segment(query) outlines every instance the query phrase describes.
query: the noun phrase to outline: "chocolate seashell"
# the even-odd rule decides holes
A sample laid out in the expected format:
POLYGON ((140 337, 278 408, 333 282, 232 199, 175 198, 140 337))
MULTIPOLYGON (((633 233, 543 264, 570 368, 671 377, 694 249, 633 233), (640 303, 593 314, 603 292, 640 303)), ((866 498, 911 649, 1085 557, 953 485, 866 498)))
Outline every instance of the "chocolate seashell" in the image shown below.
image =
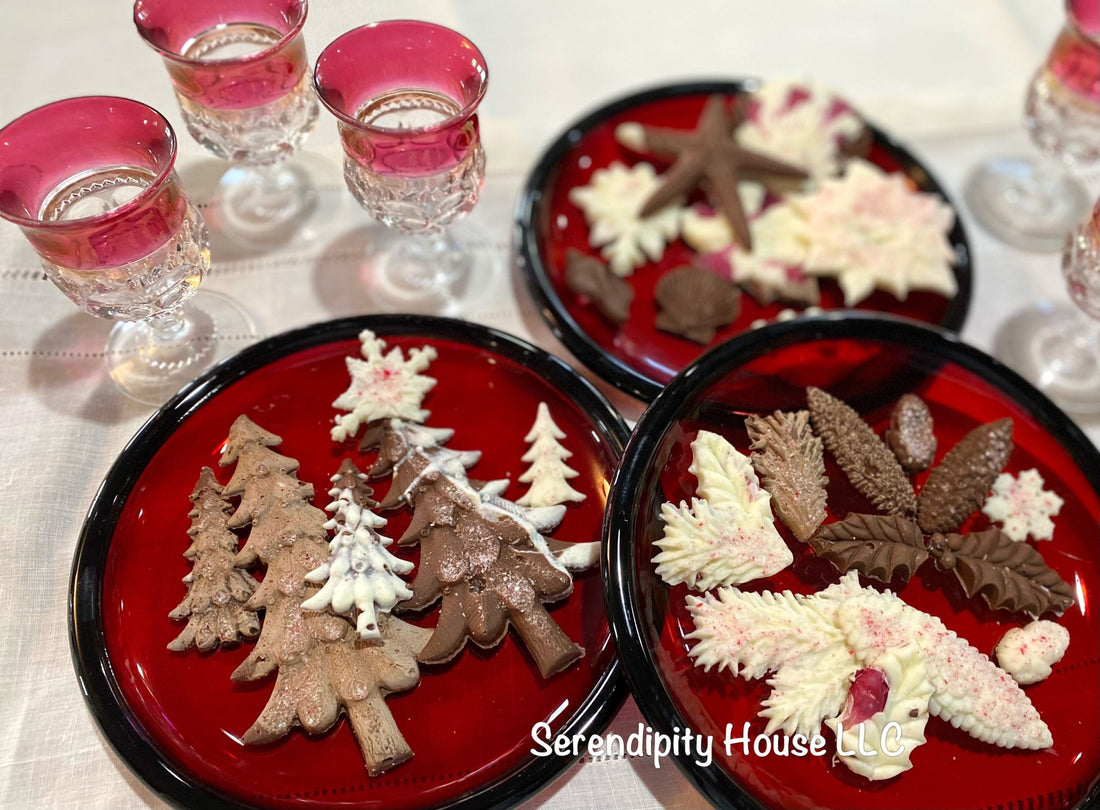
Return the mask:
POLYGON ((736 286, 706 269, 690 266, 683 266, 667 272, 657 283, 654 292, 655 299, 660 307, 656 320, 656 328, 679 335, 701 344, 707 344, 713 339, 718 329, 731 323, 740 312, 740 292, 736 286))

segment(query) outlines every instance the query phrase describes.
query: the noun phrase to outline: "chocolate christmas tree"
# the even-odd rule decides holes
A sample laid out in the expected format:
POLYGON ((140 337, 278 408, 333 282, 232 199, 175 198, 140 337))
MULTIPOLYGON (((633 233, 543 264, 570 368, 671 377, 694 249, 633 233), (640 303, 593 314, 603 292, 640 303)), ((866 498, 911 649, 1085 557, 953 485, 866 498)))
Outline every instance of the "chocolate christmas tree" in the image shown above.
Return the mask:
POLYGON ((232 426, 221 464, 237 463, 224 495, 240 495, 239 505, 228 522, 234 526, 250 526, 250 536, 238 556, 239 564, 256 560, 267 565, 265 576, 247 606, 267 611, 256 647, 231 676, 234 680, 250 682, 278 670, 274 691, 255 723, 241 736, 246 745, 271 742, 298 725, 311 734, 328 730, 343 712, 347 714, 369 772, 375 775, 413 756, 384 702, 385 694, 414 688, 420 678, 415 657, 429 634, 388 616, 378 621, 379 642, 363 642, 348 618, 330 612, 305 610, 301 603, 315 596, 323 587, 306 579, 307 574, 321 566, 329 558, 325 513, 310 504, 313 487, 296 479, 297 462, 270 449, 282 440, 242 416, 232 426))
POLYGON ((260 631, 260 623, 256 611, 247 608, 245 604, 256 589, 256 580, 233 565, 238 543, 237 536, 227 527, 228 515, 232 507, 222 496, 222 487, 209 467, 203 467, 190 499, 194 505, 188 516, 193 518, 188 532, 193 541, 183 555, 193 561, 193 569, 183 580, 188 586, 187 595, 169 615, 173 619, 187 619, 187 624, 177 637, 167 645, 170 650, 181 652, 194 647, 204 651, 257 636, 260 631))
MULTIPOLYGON (((523 507, 500 496, 508 481, 472 482, 466 471, 480 459, 480 453, 454 451, 444 446, 454 431, 417 425, 429 415, 418 406, 434 382, 422 375, 424 357, 435 357, 430 348, 412 351, 406 362, 397 348, 385 354, 385 343, 369 332, 362 333, 364 361, 349 361, 353 386, 334 404, 353 413, 372 413, 360 449, 378 448, 378 457, 369 474, 374 477, 392 474, 393 481, 379 508, 383 510, 408 505, 414 510, 410 524, 399 543, 421 545, 420 565, 412 584, 413 597, 397 605, 399 610, 421 610, 441 600, 440 617, 432 637, 418 656, 422 663, 445 663, 460 652, 468 639, 485 649, 499 644, 511 624, 546 678, 582 658, 584 649, 570 640, 548 613, 545 605, 566 598, 572 590, 571 567, 581 568, 595 563, 594 544, 551 543, 542 535, 556 527, 564 515, 565 506, 523 507), (359 384, 364 378, 376 381, 374 387, 359 384), (388 417, 386 403, 395 403, 388 417)), ((340 416, 332 435, 338 442, 353 434, 346 416, 340 416)))

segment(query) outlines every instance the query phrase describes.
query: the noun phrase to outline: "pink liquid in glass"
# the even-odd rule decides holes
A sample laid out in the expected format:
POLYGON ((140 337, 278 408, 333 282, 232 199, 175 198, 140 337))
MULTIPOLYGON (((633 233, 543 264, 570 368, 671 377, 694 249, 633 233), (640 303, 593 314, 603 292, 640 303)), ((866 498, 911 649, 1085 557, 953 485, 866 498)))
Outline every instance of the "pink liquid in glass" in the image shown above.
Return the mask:
POLYGON ((187 212, 187 201, 172 170, 177 149, 174 135, 163 116, 138 102, 108 97, 88 97, 64 100, 29 112, 3 129, 0 139, 0 215, 19 225, 31 245, 46 260, 61 267, 83 271, 117 267, 137 261, 159 249, 180 230, 187 212))
MULTIPOLYGON (((1048 57, 1047 68, 1059 84, 1072 93, 1095 104, 1100 104, 1100 41, 1088 37, 1074 25, 1066 25, 1052 47, 1048 57)), ((1094 6, 1098 0, 1092 0, 1094 6)))
POLYGON ((488 75, 484 59, 473 43, 457 32, 427 23, 397 20, 364 26, 342 35, 323 51, 313 73, 319 98, 337 118, 346 155, 371 173, 384 176, 413 178, 427 177, 451 170, 471 158, 479 143, 476 111, 486 91, 488 75))
POLYGON ((175 89, 181 100, 212 109, 235 110, 259 107, 276 101, 297 88, 308 75, 309 66, 304 41, 300 35, 306 16, 306 3, 295 0, 138 0, 134 7, 134 20, 139 32, 163 57, 175 89))

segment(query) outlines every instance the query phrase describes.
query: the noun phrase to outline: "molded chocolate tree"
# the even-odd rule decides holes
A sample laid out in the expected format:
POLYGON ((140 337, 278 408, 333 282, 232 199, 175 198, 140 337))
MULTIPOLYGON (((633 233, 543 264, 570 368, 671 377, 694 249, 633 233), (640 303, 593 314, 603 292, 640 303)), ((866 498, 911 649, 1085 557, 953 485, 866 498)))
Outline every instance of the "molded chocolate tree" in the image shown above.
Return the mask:
POLYGON ((431 346, 411 350, 407 360, 398 347, 386 352, 386 343, 367 330, 360 334, 363 359, 347 358, 351 386, 333 405, 350 413, 337 416, 331 437, 338 443, 354 435, 362 424, 368 425, 360 449, 379 447, 379 455, 369 474, 373 478, 393 473, 393 481, 380 510, 407 504, 414 510, 411 523, 400 544, 421 543, 421 563, 412 584, 413 597, 398 604, 398 610, 420 610, 442 600, 441 614, 433 635, 418 657, 422 663, 443 663, 459 653, 469 638, 484 649, 498 645, 512 624, 545 678, 563 669, 583 656, 583 649, 568 638, 547 612, 545 604, 566 598, 573 588, 568 568, 582 568, 594 564, 596 543, 548 543, 541 533, 555 528, 565 514, 565 506, 526 508, 500 497, 508 481, 473 484, 465 471, 480 459, 479 452, 456 452, 443 447, 454 431, 422 427, 429 414, 420 404, 436 381, 422 373, 437 354, 431 346))
POLYGON ((222 498, 222 486, 209 467, 203 467, 190 498, 194 505, 188 514, 192 521, 188 532, 193 541, 183 555, 194 562, 192 570, 183 580, 188 586, 187 595, 169 615, 173 619, 187 619, 187 624, 177 637, 167 645, 170 650, 182 652, 196 646, 201 651, 208 651, 218 646, 235 644, 244 638, 254 638, 260 633, 260 622, 256 611, 244 606, 256 589, 256 580, 233 565, 239 539, 227 526, 231 504, 222 498))
POLYGON ((421 543, 421 562, 412 584, 413 596, 398 606, 402 610, 421 610, 441 600, 441 614, 434 633, 418 658, 423 663, 444 663, 459 653, 468 638, 485 649, 499 644, 511 623, 545 678, 559 672, 583 656, 583 649, 568 638, 546 610, 545 604, 566 598, 572 590, 572 578, 564 564, 554 557, 541 533, 553 529, 564 516, 565 506, 526 508, 498 496, 505 482, 491 482, 477 486, 466 477, 466 470, 480 454, 456 452, 442 446, 452 432, 428 429, 395 418, 369 426, 361 448, 379 447, 380 469, 393 469, 393 483, 380 509, 409 504, 414 512, 410 526, 399 541, 403 545, 421 543))
POLYGON ((362 642, 348 619, 330 612, 303 610, 302 602, 316 595, 322 586, 306 580, 306 575, 328 559, 326 514, 309 503, 314 488, 296 479, 297 462, 270 449, 282 440, 242 416, 233 425, 220 463, 237 465, 224 493, 228 496, 240 495, 240 504, 229 520, 230 526, 250 526, 250 535, 238 555, 238 564, 258 560, 268 566, 265 576, 247 606, 267 609, 257 646, 231 676, 236 681, 256 680, 278 669, 274 691, 259 717, 241 738, 247 744, 272 742, 298 724, 308 733, 320 733, 334 725, 341 711, 346 711, 370 774, 377 774, 413 756, 384 702, 385 694, 413 688, 420 680, 415 657, 429 633, 388 617, 379 622, 381 642, 362 642))
POLYGON ((581 502, 586 497, 569 485, 568 480, 579 475, 566 462, 573 454, 559 442, 567 436, 555 423, 545 402, 539 402, 535 420, 524 440, 530 445, 522 460, 530 465, 518 480, 530 485, 528 491, 516 502, 523 506, 544 506, 563 503, 568 501, 581 502))

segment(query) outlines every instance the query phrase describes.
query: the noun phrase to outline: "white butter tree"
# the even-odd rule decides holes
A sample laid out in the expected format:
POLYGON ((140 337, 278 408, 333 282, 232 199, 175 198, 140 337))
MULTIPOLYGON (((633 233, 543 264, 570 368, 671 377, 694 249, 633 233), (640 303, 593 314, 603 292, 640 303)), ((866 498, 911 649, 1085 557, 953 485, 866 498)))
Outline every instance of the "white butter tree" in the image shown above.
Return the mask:
POLYGON ((587 497, 569 485, 568 479, 576 477, 578 473, 567 465, 565 461, 573 455, 559 442, 567 436, 554 422, 545 402, 539 402, 535 421, 524 439, 531 446, 521 459, 530 466, 519 478, 519 482, 531 484, 528 490, 516 503, 531 507, 583 501, 587 497))

